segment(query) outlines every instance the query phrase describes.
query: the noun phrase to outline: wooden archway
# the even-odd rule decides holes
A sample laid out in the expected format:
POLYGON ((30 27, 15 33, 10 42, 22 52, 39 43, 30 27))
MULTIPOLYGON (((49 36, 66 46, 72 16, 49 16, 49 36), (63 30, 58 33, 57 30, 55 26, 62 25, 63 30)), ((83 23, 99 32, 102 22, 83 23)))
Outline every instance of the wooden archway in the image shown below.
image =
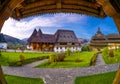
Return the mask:
MULTIPOLYGON (((116 24, 119 31, 120 33, 120 1, 118 0, 0 0, 0 31, 5 21, 6 20, 10 17, 12 17, 17 20, 31 16, 39 14, 52 13, 66 12, 73 13, 84 14, 101 18, 103 18, 107 16, 111 16, 114 20, 116 24)), ((5 84, 6 84, 2 71, 1 66, 0 67, 0 83, 5 84)), ((119 79, 115 79, 114 83, 112 84, 118 84, 120 82, 119 78, 120 80, 120 71, 119 69, 117 74, 118 75, 116 75, 119 79)))

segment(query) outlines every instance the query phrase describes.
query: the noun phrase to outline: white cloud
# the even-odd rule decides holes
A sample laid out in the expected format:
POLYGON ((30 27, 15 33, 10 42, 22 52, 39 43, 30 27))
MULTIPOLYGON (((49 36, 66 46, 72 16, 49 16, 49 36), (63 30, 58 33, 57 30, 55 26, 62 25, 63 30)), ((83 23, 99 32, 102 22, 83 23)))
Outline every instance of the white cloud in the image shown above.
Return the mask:
MULTIPOLYGON (((84 24, 85 21, 86 23, 87 18, 86 16, 82 16, 77 14, 66 14, 61 13, 57 14, 51 15, 37 16, 29 20, 26 19, 25 21, 25 19, 20 21, 12 20, 14 19, 10 18, 5 22, 1 32, 5 34, 13 36, 21 39, 24 38, 29 37, 32 32, 33 32, 34 28, 40 26, 42 28, 52 28, 50 29, 54 28, 52 29, 57 28, 64 28, 64 26, 69 25, 76 23, 79 23, 84 24)), ((50 32, 48 31, 42 31, 45 32, 50 32)))

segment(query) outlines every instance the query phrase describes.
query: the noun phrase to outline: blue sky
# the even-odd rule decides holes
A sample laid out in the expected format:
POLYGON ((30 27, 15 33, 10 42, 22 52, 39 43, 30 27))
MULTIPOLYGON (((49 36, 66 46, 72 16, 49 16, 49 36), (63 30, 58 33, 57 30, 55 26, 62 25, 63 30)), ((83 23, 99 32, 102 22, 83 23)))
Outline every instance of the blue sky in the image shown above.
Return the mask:
POLYGON ((89 39, 95 34, 99 26, 101 29, 101 30, 105 35, 113 33, 118 33, 118 31, 116 26, 112 18, 108 17, 107 17, 103 19, 90 16, 78 14, 74 14, 66 13, 68 14, 63 13, 59 13, 57 14, 49 14, 33 16, 28 18, 23 19, 19 21, 13 20, 15 19, 10 18, 5 22, 1 32, 8 35, 22 39, 24 38, 28 38, 32 33, 35 28, 38 29, 40 28, 44 34, 45 33, 50 34, 54 34, 58 29, 73 30, 78 38, 82 38, 89 39))

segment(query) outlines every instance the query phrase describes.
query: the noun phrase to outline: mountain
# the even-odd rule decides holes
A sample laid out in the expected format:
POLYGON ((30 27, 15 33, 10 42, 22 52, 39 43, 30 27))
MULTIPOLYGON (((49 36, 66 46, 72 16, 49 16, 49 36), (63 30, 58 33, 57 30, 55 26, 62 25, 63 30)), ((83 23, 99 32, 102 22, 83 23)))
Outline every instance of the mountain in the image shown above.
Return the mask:
POLYGON ((17 38, 7 35, 4 34, 4 37, 7 43, 11 43, 15 44, 19 43, 17 44, 26 44, 26 41, 21 40, 17 38))
POLYGON ((25 38, 21 40, 23 40, 23 41, 27 43, 28 38, 25 38))
POLYGON ((78 38, 79 43, 82 44, 88 44, 89 42, 89 40, 88 39, 78 38))

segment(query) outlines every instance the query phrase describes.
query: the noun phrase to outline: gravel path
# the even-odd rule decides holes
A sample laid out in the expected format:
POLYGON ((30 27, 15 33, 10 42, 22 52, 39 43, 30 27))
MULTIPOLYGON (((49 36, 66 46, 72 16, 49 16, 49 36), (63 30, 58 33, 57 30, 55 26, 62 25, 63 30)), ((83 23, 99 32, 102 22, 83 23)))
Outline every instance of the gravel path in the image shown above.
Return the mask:
POLYGON ((74 84, 74 81, 77 76, 83 76, 96 74, 108 72, 115 71, 118 69, 119 65, 117 64, 112 64, 110 65, 105 65, 93 66, 85 68, 62 68, 58 69, 44 68, 39 68, 23 67, 1 67, 3 68, 3 72, 6 74, 15 75, 24 77, 39 78, 39 77, 43 78, 43 79, 45 83, 46 84, 74 84))
POLYGON ((105 63, 102 57, 102 54, 98 54, 97 58, 96 59, 96 66, 103 65, 105 65, 105 63))
POLYGON ((48 59, 46 59, 44 60, 35 62, 28 64, 21 66, 24 67, 34 67, 45 62, 46 61, 48 61, 48 59))
POLYGON ((105 65, 105 63, 103 62, 101 54, 99 54, 97 58, 96 66, 92 66, 83 68, 58 68, 60 69, 56 68, 58 69, 54 68, 55 69, 51 68, 31 68, 39 64, 45 62, 43 61, 47 61, 48 60, 39 61, 41 62, 36 62, 26 65, 25 65, 21 67, 16 67, 2 66, 4 74, 8 74, 13 75, 25 77, 36 78, 43 78, 45 84, 74 84, 74 81, 76 77, 80 76, 84 76, 96 74, 108 72, 114 71, 118 70, 119 64, 115 64, 105 65))

